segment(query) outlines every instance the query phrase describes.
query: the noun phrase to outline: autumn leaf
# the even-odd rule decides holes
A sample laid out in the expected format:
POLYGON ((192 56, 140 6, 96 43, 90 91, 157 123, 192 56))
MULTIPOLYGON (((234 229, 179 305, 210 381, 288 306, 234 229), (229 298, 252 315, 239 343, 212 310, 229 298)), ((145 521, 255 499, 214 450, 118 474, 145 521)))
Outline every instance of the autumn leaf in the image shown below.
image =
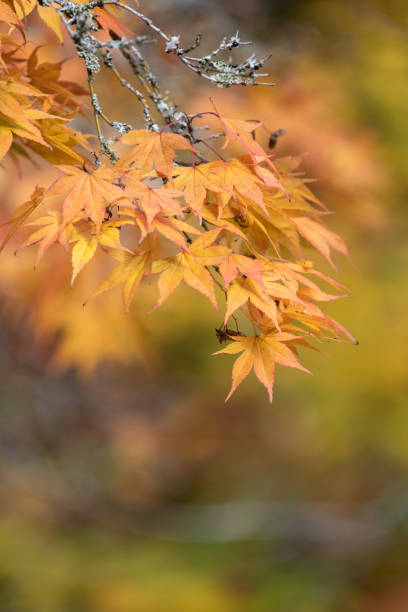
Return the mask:
POLYGON ((41 133, 46 145, 30 140, 26 146, 48 161, 56 165, 79 163, 83 164, 84 160, 82 155, 75 148, 80 147, 87 151, 90 150, 86 137, 75 130, 56 119, 42 121, 41 126, 41 133))
POLYGON ((224 322, 226 324, 230 316, 237 310, 249 302, 250 302, 269 317, 272 321, 275 328, 279 330, 278 311, 274 300, 269 297, 266 292, 261 289, 258 284, 250 279, 244 278, 237 278, 230 286, 227 292, 227 304, 224 322))
POLYGON ((132 201, 133 199, 137 200, 137 206, 142 209, 146 216, 148 227, 150 229, 152 221, 156 215, 162 211, 167 211, 168 214, 179 215, 182 210, 180 202, 176 199, 183 195, 181 191, 172 189, 158 188, 151 188, 146 184, 137 180, 133 180, 122 192, 122 196, 132 201))
POLYGON ((120 166, 130 167, 131 165, 142 173, 148 172, 154 168, 160 174, 164 176, 171 176, 173 169, 173 163, 176 150, 186 150, 194 152, 194 147, 183 137, 176 134, 165 132, 155 132, 147 130, 133 130, 122 136, 121 140, 124 144, 131 145, 134 147, 128 154, 121 157, 120 166))
POLYGON ((158 284, 160 296, 154 308, 160 306, 163 302, 179 285, 183 280, 191 287, 209 298, 215 309, 218 313, 218 307, 214 289, 214 281, 206 266, 218 265, 231 251, 226 247, 213 244, 222 230, 218 228, 201 235, 187 248, 174 257, 156 261, 152 269, 153 273, 160 273, 158 284))
POLYGON ((71 256, 72 260, 72 268, 73 268, 71 280, 71 286, 72 286, 77 276, 82 269, 95 255, 98 245, 98 239, 96 235, 89 232, 80 232, 76 231, 71 241, 76 243, 73 248, 71 256))
POLYGON ((47 6, 43 6, 38 3, 37 7, 38 15, 42 20, 54 33, 57 37, 60 42, 63 43, 62 31, 61 30, 61 21, 58 14, 54 8, 47 6))
POLYGON ((189 167, 179 167, 175 170, 176 174, 172 181, 175 188, 181 190, 186 203, 201 221, 202 217, 202 207, 206 200, 208 191, 221 192, 225 192, 225 188, 211 180, 212 165, 208 164, 202 164, 198 166, 196 165, 189 167))
POLYGON ((139 242, 141 242, 151 233, 156 231, 173 243, 184 249, 187 245, 186 241, 186 237, 190 237, 190 235, 195 235, 200 234, 199 230, 168 213, 168 211, 164 211, 157 213, 149 225, 146 215, 143 211, 131 208, 127 208, 121 207, 120 212, 120 216, 132 221, 137 226, 140 231, 140 237, 139 242))
POLYGON ((333 267, 335 267, 331 257, 331 253, 330 249, 332 248, 348 256, 348 250, 343 240, 338 235, 331 231, 321 224, 307 217, 297 217, 292 219, 301 235, 326 257, 333 267))
POLYGON ((228 118, 225 117, 219 113, 213 101, 211 101, 217 116, 223 127, 225 132, 225 141, 222 148, 226 149, 231 142, 238 142, 243 149, 252 157, 257 161, 261 161, 268 156, 260 145, 255 141, 254 136, 255 130, 259 128, 262 124, 262 122, 256 120, 254 121, 228 118))
POLYGON ((14 234, 25 222, 31 214, 39 205, 42 201, 44 192, 45 190, 37 185, 29 200, 20 206, 12 216, 4 225, 12 225, 6 236, 0 246, 0 252, 1 252, 14 234))
POLYGON ((37 219, 35 222, 26 225, 33 225, 40 226, 39 228, 27 237, 18 250, 28 247, 34 244, 38 246, 38 251, 34 267, 36 268, 39 262, 47 250, 54 244, 67 238, 70 228, 66 227, 64 234, 61 235, 60 229, 61 225, 61 218, 58 211, 49 211, 48 215, 37 219))
POLYGON ((92 171, 88 171, 72 166, 58 166, 66 175, 57 181, 47 193, 46 197, 64 194, 65 198, 62 207, 62 218, 61 229, 74 220, 82 209, 94 223, 97 231, 100 231, 106 212, 106 207, 115 201, 123 197, 123 190, 112 182, 124 173, 120 169, 104 166, 92 171))
POLYGON ((20 20, 14 11, 4 2, 0 1, 0 21, 4 22, 10 25, 22 26, 20 20))
POLYGON ((236 253, 231 252, 219 265, 219 269, 224 281, 227 290, 232 281, 236 279, 239 273, 246 277, 250 278, 259 284, 263 288, 262 274, 263 268, 255 259, 236 253))
POLYGON ((234 363, 232 375, 232 385, 226 401, 230 398, 232 394, 249 373, 253 369, 258 379, 266 388, 268 392, 270 402, 272 402, 274 381, 275 363, 290 367, 299 369, 310 374, 312 374, 298 362, 295 355, 285 343, 295 340, 299 337, 292 334, 284 333, 279 335, 275 334, 263 334, 258 336, 244 337, 235 337, 230 339, 234 341, 214 354, 236 354, 242 352, 234 363))
POLYGON ((22 19, 30 14, 36 6, 37 3, 36 0, 11 0, 15 11, 19 18, 22 19))
POLYGON ((250 202, 255 203, 268 214, 264 205, 263 196, 262 192, 260 188, 261 180, 247 168, 248 167, 237 159, 226 161, 216 160, 209 165, 207 177, 218 187, 216 195, 217 203, 219 203, 219 215, 222 215, 223 210, 231 198, 238 198, 241 196, 247 198, 250 202))
POLYGON ((144 275, 150 273, 152 253, 150 250, 140 250, 139 252, 133 253, 122 251, 118 251, 113 254, 115 258, 121 262, 111 273, 98 289, 88 298, 84 305, 91 299, 119 285, 123 285, 122 290, 122 297, 126 312, 128 312, 135 293, 144 275))
POLYGON ((17 84, 11 84, 5 81, 0 81, 0 87, 3 91, 0 100, 0 159, 3 158, 9 149, 15 136, 34 141, 45 146, 49 146, 43 138, 40 129, 36 124, 36 120, 49 118, 54 116, 48 113, 29 107, 32 103, 27 96, 23 104, 16 97, 23 98, 23 95, 28 96, 35 96, 35 90, 27 85, 17 84))

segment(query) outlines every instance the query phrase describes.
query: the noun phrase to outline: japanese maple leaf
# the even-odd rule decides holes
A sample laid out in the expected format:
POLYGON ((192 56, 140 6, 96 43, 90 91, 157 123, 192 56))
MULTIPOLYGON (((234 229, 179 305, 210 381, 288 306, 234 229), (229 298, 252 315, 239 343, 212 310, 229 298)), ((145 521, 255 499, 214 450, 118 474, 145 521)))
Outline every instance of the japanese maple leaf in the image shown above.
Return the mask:
POLYGON ((156 261, 153 266, 153 273, 160 273, 158 284, 160 296, 154 308, 160 306, 163 302, 179 285, 183 281, 193 288, 209 298, 218 313, 218 307, 214 289, 214 282, 206 266, 219 264, 231 251, 225 246, 213 245, 222 228, 217 228, 199 236, 190 246, 175 256, 156 261))
POLYGON ((232 385, 226 401, 230 398, 232 394, 253 368, 258 379, 266 388, 268 392, 270 402, 272 402, 273 396, 273 391, 275 364, 276 363, 289 367, 297 368, 310 374, 311 373, 300 364, 292 350, 284 343, 296 340, 300 337, 287 333, 279 334, 264 334, 256 336, 244 337, 239 336, 231 338, 232 342, 224 348, 213 354, 227 353, 225 354, 237 354, 243 352, 234 363, 232 373, 232 385))
POLYGON ((102 284, 90 297, 87 302, 98 295, 119 285, 122 285, 122 297, 126 312, 128 312, 135 293, 145 275, 150 274, 151 270, 153 250, 147 249, 143 249, 135 253, 131 253, 124 251, 113 251, 112 254, 120 263, 110 274, 102 284))
POLYGON ((44 145, 32 140, 28 141, 26 145, 42 157, 55 165, 60 165, 74 163, 83 163, 83 156, 78 153, 74 148, 80 146, 89 152, 90 148, 85 136, 74 130, 57 119, 47 119, 41 122, 41 133, 46 145, 44 145))
POLYGON ((0 253, 21 225, 22 226, 31 214, 39 205, 42 201, 45 189, 40 187, 37 185, 31 195, 30 199, 19 207, 8 221, 1 225, 9 225, 13 226, 9 230, 6 236, 0 246, 0 253))
POLYGON ((30 85, 3 79, 0 83, 1 94, 0 103, 0 160, 7 153, 13 141, 13 136, 16 136, 37 142, 45 146, 49 146, 43 138, 39 127, 35 124, 36 120, 50 118, 55 118, 55 116, 45 112, 29 107, 33 102, 30 97, 34 97, 41 98, 46 96, 30 85))
POLYGON ((247 233, 255 247, 264 253, 270 244, 273 247, 277 255, 281 258, 281 254, 279 248, 279 244, 283 245, 298 257, 302 257, 299 235, 297 230, 291 219, 276 213, 270 210, 268 214, 258 208, 251 207, 247 209, 246 215, 248 223, 247 233))
POLYGON ((241 196, 257 204, 268 214, 264 204, 262 192, 260 188, 261 180, 253 173, 248 168, 248 167, 237 159, 227 161, 218 160, 210 163, 208 170, 208 177, 218 188, 216 195, 217 203, 219 203, 219 215, 221 216, 224 208, 228 203, 232 196, 234 198, 241 196))
POLYGON ((198 217, 201 222, 202 217, 202 208, 207 196, 208 191, 221 192, 225 192, 225 186, 221 186, 212 181, 210 173, 212 168, 211 164, 202 164, 198 166, 186 167, 178 167, 175 171, 177 174, 172 181, 175 187, 183 191, 183 196, 186 202, 191 209, 198 217))
POLYGON ((280 175, 276 167, 269 159, 274 156, 266 153, 262 146, 255 140, 255 130, 263 124, 259 121, 241 120, 226 118, 219 114, 213 102, 213 104, 219 119, 223 126, 225 131, 225 141, 222 148, 224 149, 228 146, 230 142, 238 142, 248 155, 252 162, 254 171, 263 181, 268 186, 281 189, 288 198, 288 194, 278 179, 280 175), (265 162, 273 169, 273 173, 260 165, 265 162))
POLYGON ((122 196, 131 199, 136 199, 138 205, 144 212, 146 216, 148 227, 151 228, 151 223, 155 216, 165 209, 169 214, 178 215, 181 213, 181 206, 177 198, 183 195, 181 191, 172 189, 160 188, 152 188, 143 182, 133 180, 122 192, 122 196))
POLYGON ((160 174, 166 176, 170 176, 172 172, 174 159, 176 150, 188 150, 194 152, 194 147, 183 137, 176 134, 164 132, 155 132, 147 130, 133 130, 122 136, 121 141, 125 144, 135 146, 132 150, 121 158, 120 165, 125 166, 130 166, 131 164, 142 173, 150 172, 153 168, 160 174))
POLYGON ((36 219, 35 222, 29 223, 26 225, 35 225, 40 227, 28 236, 18 250, 22 249, 35 244, 38 246, 38 252, 34 267, 37 267, 40 260, 45 253, 54 243, 63 242, 67 239, 71 228, 67 226, 61 235, 61 217, 58 211, 49 211, 49 215, 36 219))
POLYGON ((249 301, 260 310, 266 314, 273 322, 274 326, 279 330, 278 314, 277 307, 274 300, 269 297, 259 286, 257 283, 252 280, 243 278, 237 278, 230 286, 227 292, 227 305, 224 324, 226 324, 230 316, 238 309, 245 305, 249 301))
POLYGON ((294 217, 292 220, 301 235, 326 257, 333 267, 335 267, 331 257, 331 253, 330 249, 332 248, 347 256, 348 252, 347 248, 343 240, 336 234, 328 229, 323 225, 307 217, 294 217))
POLYGON ((166 211, 160 212, 156 215, 149 225, 146 215, 143 211, 130 208, 125 208, 121 207, 120 211, 120 215, 132 219, 139 229, 141 233, 139 242, 142 242, 150 232, 156 231, 181 248, 186 248, 186 235, 195 234, 200 234, 200 231, 186 223, 174 217, 166 211))
POLYGON ((227 290, 231 282, 235 280, 240 273, 246 277, 253 279, 256 282, 264 289, 262 278, 263 267, 254 259, 237 253, 231 252, 221 263, 219 266, 219 270, 223 278, 227 290))
POLYGON ((62 220, 61 229, 76 218, 82 209, 94 223, 99 232, 106 213, 106 206, 123 197, 123 190, 111 182, 124 174, 122 169, 102 166, 96 170, 88 171, 72 166, 58 166, 66 175, 57 181, 47 193, 47 197, 65 194, 62 210, 62 220))
POLYGON ((71 286, 72 286, 77 276, 84 266, 91 261, 95 254, 98 246, 98 238, 95 234, 89 233, 80 233, 75 238, 75 244, 72 250, 72 268, 73 268, 71 280, 71 286))
POLYGON ((211 100, 213 106, 225 132, 225 141, 222 148, 224 149, 232 142, 237 142, 252 156, 256 156, 260 158, 264 158, 268 156, 263 149, 254 139, 254 131, 259 128, 263 123, 259 121, 241 120, 223 117, 218 111, 213 101, 211 100))
POLYGON ((276 286, 283 287, 275 281, 281 281, 288 293, 287 297, 282 296, 283 299, 288 299, 295 302, 298 301, 306 302, 311 300, 318 301, 326 301, 346 297, 344 294, 338 295, 329 294, 321 289, 318 285, 305 275, 308 274, 314 275, 332 285, 338 290, 345 288, 335 281, 314 270, 312 262, 304 262, 303 266, 298 263, 293 263, 285 261, 271 261, 259 255, 257 258, 264 270, 264 281, 270 295, 272 294, 276 286))
POLYGON ((83 223, 73 227, 69 242, 74 244, 72 251, 72 270, 71 287, 77 276, 84 266, 91 261, 95 254, 99 245, 107 249, 123 250, 130 253, 132 252, 121 245, 120 238, 119 228, 127 223, 126 221, 116 219, 103 223, 100 233, 96 235, 95 226, 89 223, 83 223))
POLYGON ((39 49, 38 47, 33 50, 28 59, 27 64, 27 75, 30 79, 30 83, 43 92, 53 95, 47 100, 52 101, 52 105, 57 107, 59 113, 66 113, 67 108, 74 112, 81 110, 84 115, 85 111, 76 96, 86 95, 87 91, 77 83, 66 81, 60 79, 63 64, 64 60, 55 63, 45 62, 39 62, 37 55, 39 49))

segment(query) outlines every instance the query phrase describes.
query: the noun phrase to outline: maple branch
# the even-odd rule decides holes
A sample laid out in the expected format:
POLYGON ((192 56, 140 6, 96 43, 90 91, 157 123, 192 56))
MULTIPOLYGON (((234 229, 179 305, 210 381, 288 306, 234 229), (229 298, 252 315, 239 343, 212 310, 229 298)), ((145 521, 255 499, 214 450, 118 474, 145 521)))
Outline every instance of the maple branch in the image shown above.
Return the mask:
MULTIPOLYGON (((162 118, 165 125, 171 125, 172 131, 195 139, 192 118, 180 111, 161 91, 157 79, 139 48, 142 44, 156 42, 147 36, 137 36, 129 39, 109 28, 110 41, 99 41, 94 34, 99 29, 98 16, 93 9, 115 6, 141 20, 154 34, 165 43, 165 53, 174 55, 189 69, 220 87, 229 87, 234 84, 247 85, 254 85, 258 84, 271 85, 271 83, 260 83, 255 76, 269 57, 258 60, 253 54, 239 64, 217 59, 220 54, 251 43, 241 40, 238 32, 229 38, 225 36, 216 49, 201 57, 193 57, 188 54, 200 46, 202 37, 199 33, 187 48, 180 47, 180 35, 169 35, 141 11, 129 6, 120 0, 93 0, 79 5, 72 0, 38 0, 42 6, 51 6, 56 10, 77 50, 77 54, 85 63, 88 74, 88 84, 91 79, 89 75, 97 73, 100 68, 100 57, 106 67, 112 71, 116 79, 142 103, 144 116, 147 129, 158 131, 159 127, 153 120, 147 99, 151 100, 155 109, 162 118), (120 74, 114 63, 112 54, 115 50, 120 52, 126 60, 140 84, 142 91, 135 87, 120 74)), ((102 153, 115 162, 116 156, 109 141, 104 137, 100 124, 99 117, 122 134, 132 128, 126 123, 110 120, 103 111, 93 91, 91 95, 97 133, 102 153)), ((217 138, 215 133, 207 138, 217 138)))
MULTIPOLYGON (((239 64, 235 64, 213 59, 222 52, 231 50, 242 45, 253 44, 250 42, 241 40, 238 32, 229 38, 224 37, 219 46, 210 53, 202 57, 189 57, 188 53, 199 46, 201 42, 201 34, 197 35, 193 43, 188 48, 184 49, 180 46, 180 35, 169 36, 149 18, 139 11, 117 0, 101 0, 102 5, 113 5, 127 11, 142 20, 145 24, 166 42, 165 52, 176 55, 186 66, 200 76, 211 81, 222 87, 229 87, 234 84, 245 85, 273 85, 275 83, 257 82, 255 74, 270 59, 271 54, 262 59, 257 59, 254 54, 239 64)), ((267 72, 258 76, 268 76, 267 72)))
MULTIPOLYGON (((113 161, 119 160, 117 156, 110 144, 105 138, 102 132, 99 117, 101 116, 108 124, 112 125, 111 121, 104 114, 100 106, 99 107, 99 102, 93 86, 94 80, 92 72, 88 71, 88 84, 91 101, 98 138, 99 139, 101 152, 107 156, 113 161)), ((97 165, 101 165, 99 161, 96 157, 97 161, 97 165)))
MULTIPOLYGON (((109 61, 109 65, 105 60, 105 65, 111 68, 112 72, 117 80, 120 82, 121 86, 126 88, 132 93, 133 93, 138 100, 143 106, 143 110, 147 127, 151 129, 153 125, 153 121, 151 117, 150 110, 149 106, 145 98, 141 92, 134 87, 122 76, 114 65, 112 60, 110 57, 109 61)), ((124 133, 129 130, 126 128, 124 133)), ((120 133, 122 131, 118 128, 120 133)), ((130 125, 129 129, 131 129, 130 125)))

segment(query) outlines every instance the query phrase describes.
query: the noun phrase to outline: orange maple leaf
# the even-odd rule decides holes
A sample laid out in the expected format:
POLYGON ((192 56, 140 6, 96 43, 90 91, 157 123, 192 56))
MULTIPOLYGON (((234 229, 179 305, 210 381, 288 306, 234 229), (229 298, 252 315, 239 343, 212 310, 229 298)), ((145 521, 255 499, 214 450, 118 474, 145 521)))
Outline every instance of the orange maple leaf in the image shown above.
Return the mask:
POLYGON ((331 257, 330 249, 332 248, 347 256, 348 252, 347 248, 343 240, 336 234, 328 229, 322 224, 307 217, 294 217, 292 219, 301 235, 326 257, 333 267, 335 267, 331 257))
POLYGON ((262 180, 249 170, 247 166, 238 159, 233 159, 229 161, 218 160, 208 164, 208 178, 217 186, 216 199, 219 206, 219 215, 221 216, 225 207, 231 199, 247 198, 250 202, 255 203, 268 214, 264 204, 263 194, 260 188, 262 180))
POLYGON ((250 302, 269 317, 272 321, 275 328, 279 330, 278 311, 275 302, 266 292, 261 289, 257 283, 250 279, 246 278, 237 278, 230 286, 227 292, 227 304, 224 324, 226 324, 230 316, 237 310, 249 302, 250 302))
POLYGON ((66 226, 64 232, 61 233, 61 217, 59 211, 49 211, 49 215, 39 218, 34 222, 25 225, 35 225, 40 227, 27 237, 23 244, 17 249, 19 250, 35 244, 38 245, 38 252, 34 267, 36 268, 40 260, 48 249, 54 244, 60 242, 64 243, 69 237, 72 226, 66 226))
POLYGON ((181 136, 176 134, 164 132, 155 132, 147 130, 133 130, 122 136, 121 141, 125 144, 135 146, 132 150, 121 158, 120 165, 126 167, 132 166, 142 173, 146 173, 154 169, 161 175, 166 176, 170 176, 174 170, 173 165, 176 150, 188 150, 194 152, 195 150, 188 140, 181 136))
POLYGON ((312 373, 302 366, 297 360, 295 355, 285 343, 296 340, 300 337, 286 332, 281 334, 263 334, 258 336, 242 337, 231 337, 232 343, 213 354, 222 354, 220 353, 233 354, 242 353, 234 363, 232 373, 232 385, 226 401, 230 398, 232 394, 253 368, 258 379, 266 388, 268 392, 270 402, 272 403, 275 366, 275 363, 299 369, 310 374, 312 373))
POLYGON ((161 188, 152 188, 140 181, 134 180, 122 191, 122 196, 130 200, 137 200, 136 205, 142 209, 146 216, 147 223, 149 230, 151 227, 151 223, 157 214, 166 210, 168 214, 179 215, 182 210, 180 203, 177 199, 184 194, 180 190, 161 188))
POLYGON ((154 262, 152 269, 153 273, 160 273, 158 284, 160 295, 159 299, 154 308, 160 306, 167 297, 178 287, 182 280, 194 289, 209 298, 215 309, 218 313, 218 307, 214 289, 214 281, 206 266, 218 265, 231 252, 227 247, 214 244, 222 228, 217 228, 199 236, 190 246, 175 256, 154 262))
POLYGON ((264 288, 262 277, 263 266, 254 259, 237 253, 232 252, 219 264, 219 269, 224 281, 227 290, 232 281, 234 281, 240 273, 246 277, 253 279, 256 282, 263 288, 264 288))
POLYGON ((197 166, 187 167, 179 167, 174 171, 176 175, 173 179, 173 183, 176 188, 182 190, 184 199, 188 205, 201 221, 202 217, 202 208, 209 191, 218 192, 225 192, 225 186, 222 187, 210 178, 213 167, 210 163, 204 163, 197 166))
POLYGON ((121 217, 126 218, 138 227, 141 233, 139 241, 140 243, 147 237, 149 233, 156 231, 183 249, 187 247, 186 236, 193 234, 197 235, 201 232, 189 224, 174 217, 166 210, 159 212, 154 218, 149 225, 146 215, 143 211, 137 210, 133 208, 125 208, 121 207, 120 212, 121 217))
POLYGON ((62 218, 61 229, 74 220, 82 210, 94 223, 99 233, 106 212, 106 207, 119 199, 123 197, 123 190, 111 182, 123 175, 123 169, 104 166, 92 171, 88 171, 72 166, 59 166, 66 175, 58 180, 45 195, 48 197, 65 194, 62 210, 62 218))

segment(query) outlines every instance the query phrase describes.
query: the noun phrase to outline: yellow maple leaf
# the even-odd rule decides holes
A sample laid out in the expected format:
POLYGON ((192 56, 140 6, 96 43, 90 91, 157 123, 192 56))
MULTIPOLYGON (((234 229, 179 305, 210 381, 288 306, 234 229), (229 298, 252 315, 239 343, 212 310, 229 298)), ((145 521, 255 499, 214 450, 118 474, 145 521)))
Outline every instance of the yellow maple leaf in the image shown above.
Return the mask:
POLYGON ((270 402, 272 402, 273 394, 275 363, 290 367, 299 369, 310 374, 312 373, 301 365, 292 351, 285 343, 296 340, 300 337, 295 335, 286 333, 279 334, 264 334, 256 336, 244 337, 237 336, 230 339, 234 341, 214 354, 222 354, 220 353, 233 354, 242 353, 234 363, 232 374, 232 385, 226 401, 230 398, 232 394, 253 368, 258 379, 266 388, 268 392, 270 402))

